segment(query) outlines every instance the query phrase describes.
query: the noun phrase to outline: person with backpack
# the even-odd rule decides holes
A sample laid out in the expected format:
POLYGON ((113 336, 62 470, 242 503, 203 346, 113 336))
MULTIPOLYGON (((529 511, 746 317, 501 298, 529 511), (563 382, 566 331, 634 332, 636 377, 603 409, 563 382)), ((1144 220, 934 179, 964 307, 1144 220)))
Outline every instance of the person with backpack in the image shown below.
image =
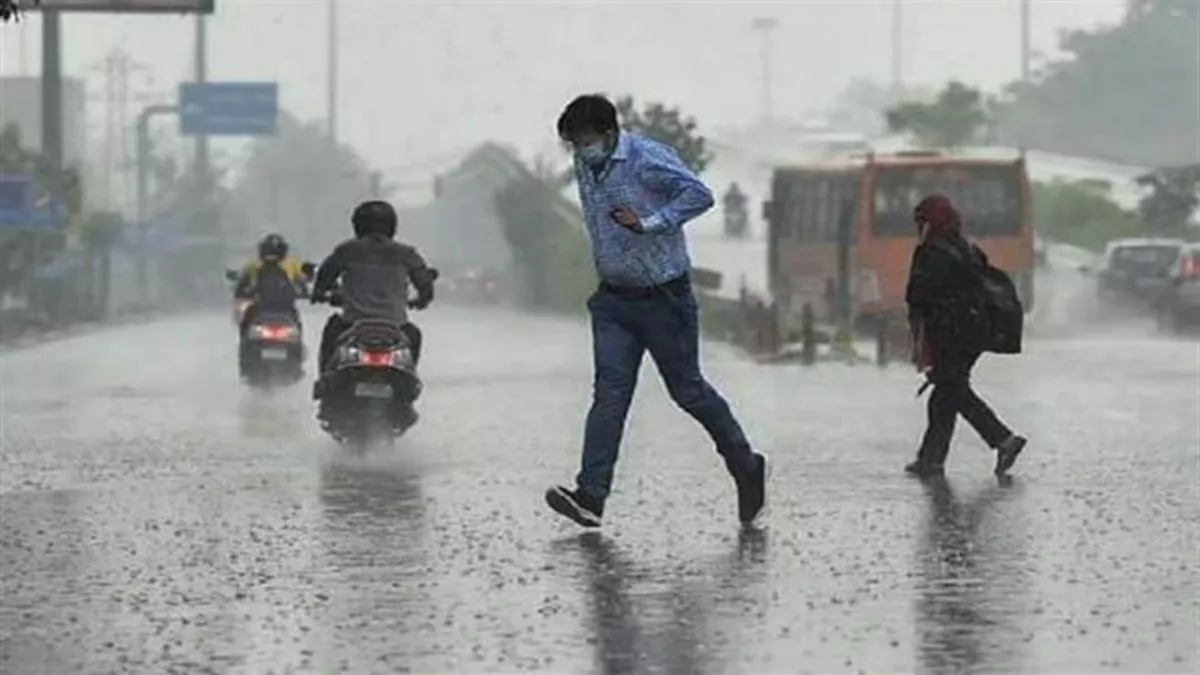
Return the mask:
POLYGON ((1028 441, 1010 430, 975 392, 970 383, 970 372, 983 352, 1012 353, 1020 352, 1020 327, 1024 316, 1010 279, 1001 271, 991 266, 981 248, 963 238, 961 216, 947 197, 935 194, 923 198, 914 210, 919 242, 913 253, 906 293, 914 344, 913 362, 927 379, 920 391, 933 387, 928 402, 928 424, 915 460, 904 468, 907 473, 921 477, 942 476, 957 416, 961 415, 996 453, 995 475, 999 477, 1008 473, 1028 441))
POLYGON ((287 314, 299 322, 299 315, 295 304, 297 299, 306 295, 309 273, 303 261, 289 254, 289 244, 280 234, 271 233, 263 237, 258 244, 258 257, 244 265, 234 289, 234 298, 252 302, 242 317, 241 329, 244 333, 247 324, 263 312, 287 314))

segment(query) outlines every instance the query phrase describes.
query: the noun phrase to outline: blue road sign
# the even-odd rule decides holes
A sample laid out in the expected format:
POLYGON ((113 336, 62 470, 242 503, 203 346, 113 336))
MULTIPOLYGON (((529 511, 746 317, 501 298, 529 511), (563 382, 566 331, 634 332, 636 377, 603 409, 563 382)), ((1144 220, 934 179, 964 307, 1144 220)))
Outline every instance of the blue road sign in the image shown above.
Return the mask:
POLYGON ((214 83, 183 83, 179 85, 180 131, 185 136, 210 135, 234 135, 249 136, 272 135, 276 133, 278 113, 278 84, 273 82, 218 82, 214 83))
POLYGON ((0 229, 12 231, 37 232, 53 232, 66 226, 68 218, 60 203, 47 199, 38 201, 36 197, 36 185, 30 176, 15 174, 0 174, 0 229))

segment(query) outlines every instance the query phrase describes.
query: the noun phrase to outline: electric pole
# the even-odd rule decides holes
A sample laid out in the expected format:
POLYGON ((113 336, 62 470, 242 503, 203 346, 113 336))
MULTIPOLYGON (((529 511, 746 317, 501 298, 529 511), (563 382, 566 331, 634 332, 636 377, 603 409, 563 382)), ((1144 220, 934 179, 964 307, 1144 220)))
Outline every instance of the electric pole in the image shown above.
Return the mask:
POLYGON ((133 184, 129 175, 129 169, 132 165, 129 108, 131 100, 131 75, 136 72, 152 75, 151 69, 145 65, 132 59, 127 52, 118 47, 109 51, 101 61, 89 67, 89 71, 102 70, 104 78, 104 134, 102 146, 103 193, 106 206, 122 208, 132 203, 133 184), (117 198, 117 194, 124 195, 124 202, 117 198), (117 180, 121 183, 118 190, 117 180))
POLYGON ((337 0, 327 0, 327 8, 328 12, 327 25, 327 113, 328 135, 332 145, 336 147, 338 136, 337 113, 338 77, 338 53, 339 43, 337 0))
POLYGON ((762 35, 761 47, 762 107, 761 113, 764 121, 771 121, 773 114, 771 52, 773 31, 778 25, 778 21, 773 18, 757 18, 752 21, 752 29, 762 35))

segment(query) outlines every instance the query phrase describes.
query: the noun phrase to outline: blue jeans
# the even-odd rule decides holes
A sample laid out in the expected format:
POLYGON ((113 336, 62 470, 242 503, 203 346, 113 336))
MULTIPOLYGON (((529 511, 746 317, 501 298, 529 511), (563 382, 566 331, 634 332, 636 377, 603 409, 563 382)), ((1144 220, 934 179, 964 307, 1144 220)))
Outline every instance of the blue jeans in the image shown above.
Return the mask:
POLYGON ((593 400, 586 422, 581 470, 576 479, 579 489, 602 501, 609 494, 628 411, 634 394, 643 354, 649 351, 673 401, 703 426, 712 439, 728 470, 735 476, 747 475, 758 467, 749 443, 726 401, 706 380, 700 371, 698 312, 695 298, 690 289, 673 292, 664 290, 647 297, 629 298, 600 289, 588 300, 593 336, 594 377, 593 400))

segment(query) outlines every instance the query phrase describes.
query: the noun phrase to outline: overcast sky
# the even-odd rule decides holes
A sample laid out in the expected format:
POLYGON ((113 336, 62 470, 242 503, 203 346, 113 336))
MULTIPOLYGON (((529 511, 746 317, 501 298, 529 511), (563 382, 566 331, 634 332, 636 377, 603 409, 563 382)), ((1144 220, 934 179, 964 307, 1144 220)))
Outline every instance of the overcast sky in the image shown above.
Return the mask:
MULTIPOLYGON (((553 142, 553 123, 564 102, 580 91, 606 90, 682 105, 708 126, 748 123, 759 113, 761 98, 760 37, 749 28, 754 17, 775 17, 773 86, 776 112, 784 116, 824 107, 853 77, 890 78, 892 0, 798 0, 790 2, 620 2, 340 0, 340 136, 372 161, 384 167, 462 149, 484 139, 504 140, 529 151, 553 142)), ((323 0, 217 0, 218 12, 209 24, 210 80, 277 80, 284 106, 306 119, 325 118, 327 3, 323 0)), ((908 82, 938 83, 954 77, 992 90, 1019 75, 1019 0, 903 0, 903 73, 908 82)), ((167 96, 176 81, 190 77, 194 28, 190 18, 74 15, 64 21, 65 65, 69 75, 88 75, 93 92, 103 91, 100 73, 86 70, 119 45, 149 69, 154 81, 139 75, 137 86, 167 96)), ((1117 22, 1125 4, 1120 0, 1032 0, 1033 46, 1038 52, 1054 54, 1059 31, 1117 22)), ((0 28, 0 65, 5 74, 38 72, 40 23, 35 15, 18 25, 0 28)), ((94 115, 102 101, 90 101, 94 115)))

